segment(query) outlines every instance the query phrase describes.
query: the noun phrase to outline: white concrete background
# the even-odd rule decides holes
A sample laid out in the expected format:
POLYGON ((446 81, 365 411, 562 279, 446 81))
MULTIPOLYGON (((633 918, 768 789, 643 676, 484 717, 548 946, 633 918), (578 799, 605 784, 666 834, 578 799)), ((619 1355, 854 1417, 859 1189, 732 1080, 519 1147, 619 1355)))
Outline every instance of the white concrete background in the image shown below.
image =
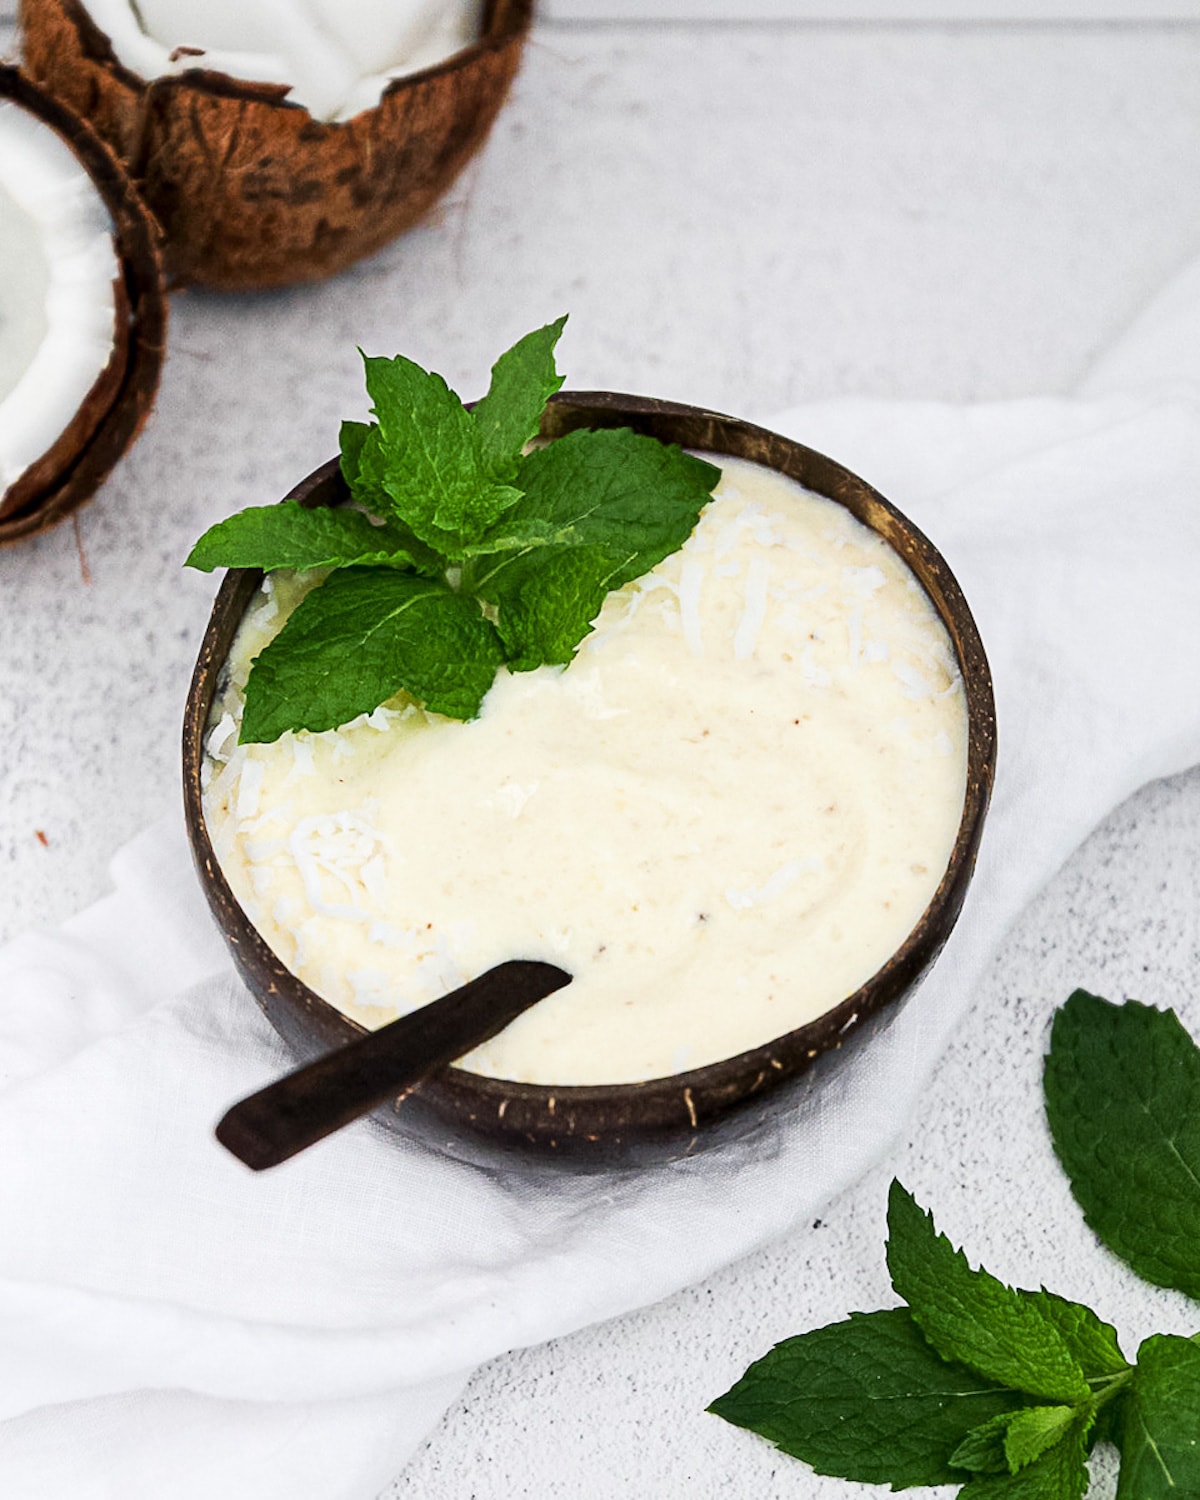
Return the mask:
MULTIPOLYGON (((158 413, 140 442, 80 520, 0 556, 0 937, 64 917, 103 892, 111 852, 151 819, 176 805, 179 712, 214 585, 179 568, 191 540, 213 520, 247 503, 272 499, 334 450, 338 420, 364 410, 356 346, 431 362, 468 396, 482 390, 493 355, 527 328, 569 309, 562 355, 571 383, 655 393, 760 418, 803 399, 841 392, 967 400, 1064 391, 1172 271, 1200 252, 1200 26, 542 25, 489 147, 428 225, 332 284, 257 297, 177 296, 158 413)), ((1037 1104, 1037 1063, 1051 1009, 1077 984, 1180 1006, 1198 1035, 1200 775, 1143 792, 1083 849, 1011 936, 902 1147, 808 1230, 663 1305, 486 1367, 387 1493, 389 1500, 573 1500, 854 1496, 857 1486, 822 1480, 701 1410, 778 1337, 889 1300, 881 1248, 886 1182, 896 1173, 999 1275, 1094 1299, 1135 1343, 1155 1327, 1191 1331, 1200 1312, 1147 1290, 1092 1246, 1052 1164, 1037 1104)))

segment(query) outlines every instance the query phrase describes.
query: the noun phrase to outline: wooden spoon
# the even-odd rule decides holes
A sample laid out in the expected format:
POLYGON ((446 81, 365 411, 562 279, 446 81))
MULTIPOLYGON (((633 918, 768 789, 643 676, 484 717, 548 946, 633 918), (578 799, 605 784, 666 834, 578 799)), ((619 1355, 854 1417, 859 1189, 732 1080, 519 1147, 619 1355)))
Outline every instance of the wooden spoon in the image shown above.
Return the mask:
POLYGON ((496 1034, 537 1001, 570 983, 572 976, 554 965, 534 960, 511 960, 498 965, 462 987, 302 1067, 233 1106, 215 1128, 216 1139, 254 1171, 274 1166, 402 1092, 496 1034))

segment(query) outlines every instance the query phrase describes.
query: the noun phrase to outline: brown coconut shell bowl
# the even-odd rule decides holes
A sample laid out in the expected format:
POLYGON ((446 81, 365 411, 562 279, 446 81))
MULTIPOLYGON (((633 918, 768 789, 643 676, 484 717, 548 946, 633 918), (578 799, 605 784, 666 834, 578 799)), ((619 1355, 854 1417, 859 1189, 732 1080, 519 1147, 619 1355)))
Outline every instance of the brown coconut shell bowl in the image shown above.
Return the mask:
POLYGON ((147 81, 123 64, 80 0, 19 0, 25 72, 75 113, 86 117, 126 168, 163 229, 168 277, 173 285, 196 284, 223 290, 263 289, 328 277, 377 250, 423 218, 483 143, 512 83, 532 18, 533 0, 487 0, 479 40, 435 66, 391 82, 379 104, 343 122, 324 123, 287 98, 285 85, 248 82, 199 67, 147 81))
POLYGON ((0 545, 15 542, 55 524, 90 499, 139 434, 153 407, 165 352, 167 308, 157 226, 119 163, 89 125, 12 67, 0 63, 0 101, 10 101, 55 131, 85 168, 111 217, 120 277, 113 287, 115 312, 112 354, 74 417, 53 443, 0 498, 0 545))
MULTIPOLYGON (((890 544, 908 564, 934 604, 950 636, 962 675, 968 711, 968 771, 964 810, 950 861, 929 907, 903 945, 867 983, 821 1017, 762 1046, 693 1071, 640 1083, 553 1087, 498 1080, 449 1066, 376 1114, 381 1123, 456 1158, 486 1165, 557 1161, 595 1170, 678 1159, 752 1131, 773 1113, 793 1107, 806 1089, 825 1086, 843 1059, 887 1024, 914 990, 944 945, 957 919, 972 874, 993 781, 996 743, 993 694, 986 656, 968 605, 944 560, 924 535, 877 492, 842 465, 790 439, 739 420, 692 407, 612 393, 562 393, 550 401, 542 434, 552 439, 580 427, 626 427, 699 452, 740 457, 772 468, 842 505, 890 544)), ((195 670, 184 718, 183 751, 186 820, 197 869, 209 903, 247 987, 301 1062, 362 1036, 362 1029, 314 993, 283 965, 247 919, 218 867, 203 821, 200 777, 203 741, 218 681, 238 625, 262 577, 256 570, 232 570, 220 588, 195 670)), ((349 498, 335 459, 314 472, 287 496, 311 506, 337 504, 349 498)))

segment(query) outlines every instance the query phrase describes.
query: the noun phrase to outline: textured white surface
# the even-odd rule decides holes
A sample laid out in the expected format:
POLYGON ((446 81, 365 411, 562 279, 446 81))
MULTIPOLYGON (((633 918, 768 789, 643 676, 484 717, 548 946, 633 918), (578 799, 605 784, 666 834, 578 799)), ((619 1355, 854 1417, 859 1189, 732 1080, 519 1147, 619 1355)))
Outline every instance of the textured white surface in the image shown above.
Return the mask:
MULTIPOLYGON (((84 581, 71 525, 0 556, 0 929, 5 935, 64 916, 101 894, 110 853, 175 798, 178 717, 213 583, 178 570, 189 541, 214 519, 243 504, 273 498, 334 449, 336 419, 364 409, 355 345, 426 359, 472 394, 504 341, 567 308, 573 317, 562 348, 570 384, 642 390, 760 417, 806 398, 845 391, 967 399, 1064 390, 1167 275, 1200 248, 1198 28, 745 27, 542 27, 490 147, 433 222, 334 284, 257 298, 177 297, 157 418, 78 526, 91 582, 84 581)), ((1051 1008, 1077 983, 1168 1004, 1196 974, 1200 778, 1143 792, 1080 855, 1013 936, 901 1153, 829 1210, 816 1228, 653 1310, 496 1363, 481 1373, 389 1494, 433 1500, 550 1496, 850 1495, 857 1487, 819 1479, 701 1411, 773 1339, 887 1298, 881 1251, 885 1183, 897 1172, 996 1273, 1097 1299, 1130 1336, 1191 1325, 1179 1301, 1146 1292, 1092 1248, 1051 1165, 1037 1110, 1035 1063, 1051 1008)))

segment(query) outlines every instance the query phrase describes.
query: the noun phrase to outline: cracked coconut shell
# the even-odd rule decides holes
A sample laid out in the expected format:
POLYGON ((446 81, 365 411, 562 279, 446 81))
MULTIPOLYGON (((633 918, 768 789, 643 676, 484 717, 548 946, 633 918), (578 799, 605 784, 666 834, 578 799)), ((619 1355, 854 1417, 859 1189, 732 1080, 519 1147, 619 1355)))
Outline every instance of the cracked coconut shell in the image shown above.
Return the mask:
POLYGON ((167 309, 157 227, 119 163, 87 123, 31 83, 17 68, 0 64, 0 97, 42 122, 63 140, 86 171, 111 218, 118 277, 113 286, 114 320, 111 354, 86 395, 55 441, 0 496, 0 545, 50 527, 90 498, 138 435, 153 405, 164 355, 167 309))
POLYGON ((120 62, 108 37, 92 21, 80 0, 20 0, 26 71, 67 106, 86 116, 124 163, 163 228, 168 275, 174 284, 199 284, 220 289, 260 289, 327 277, 380 248, 424 216, 483 142, 512 82, 532 16, 533 0, 489 0, 480 39, 441 64, 390 83, 379 104, 343 122, 322 123, 301 106, 287 102, 283 85, 250 83, 200 68, 146 82, 120 62))

